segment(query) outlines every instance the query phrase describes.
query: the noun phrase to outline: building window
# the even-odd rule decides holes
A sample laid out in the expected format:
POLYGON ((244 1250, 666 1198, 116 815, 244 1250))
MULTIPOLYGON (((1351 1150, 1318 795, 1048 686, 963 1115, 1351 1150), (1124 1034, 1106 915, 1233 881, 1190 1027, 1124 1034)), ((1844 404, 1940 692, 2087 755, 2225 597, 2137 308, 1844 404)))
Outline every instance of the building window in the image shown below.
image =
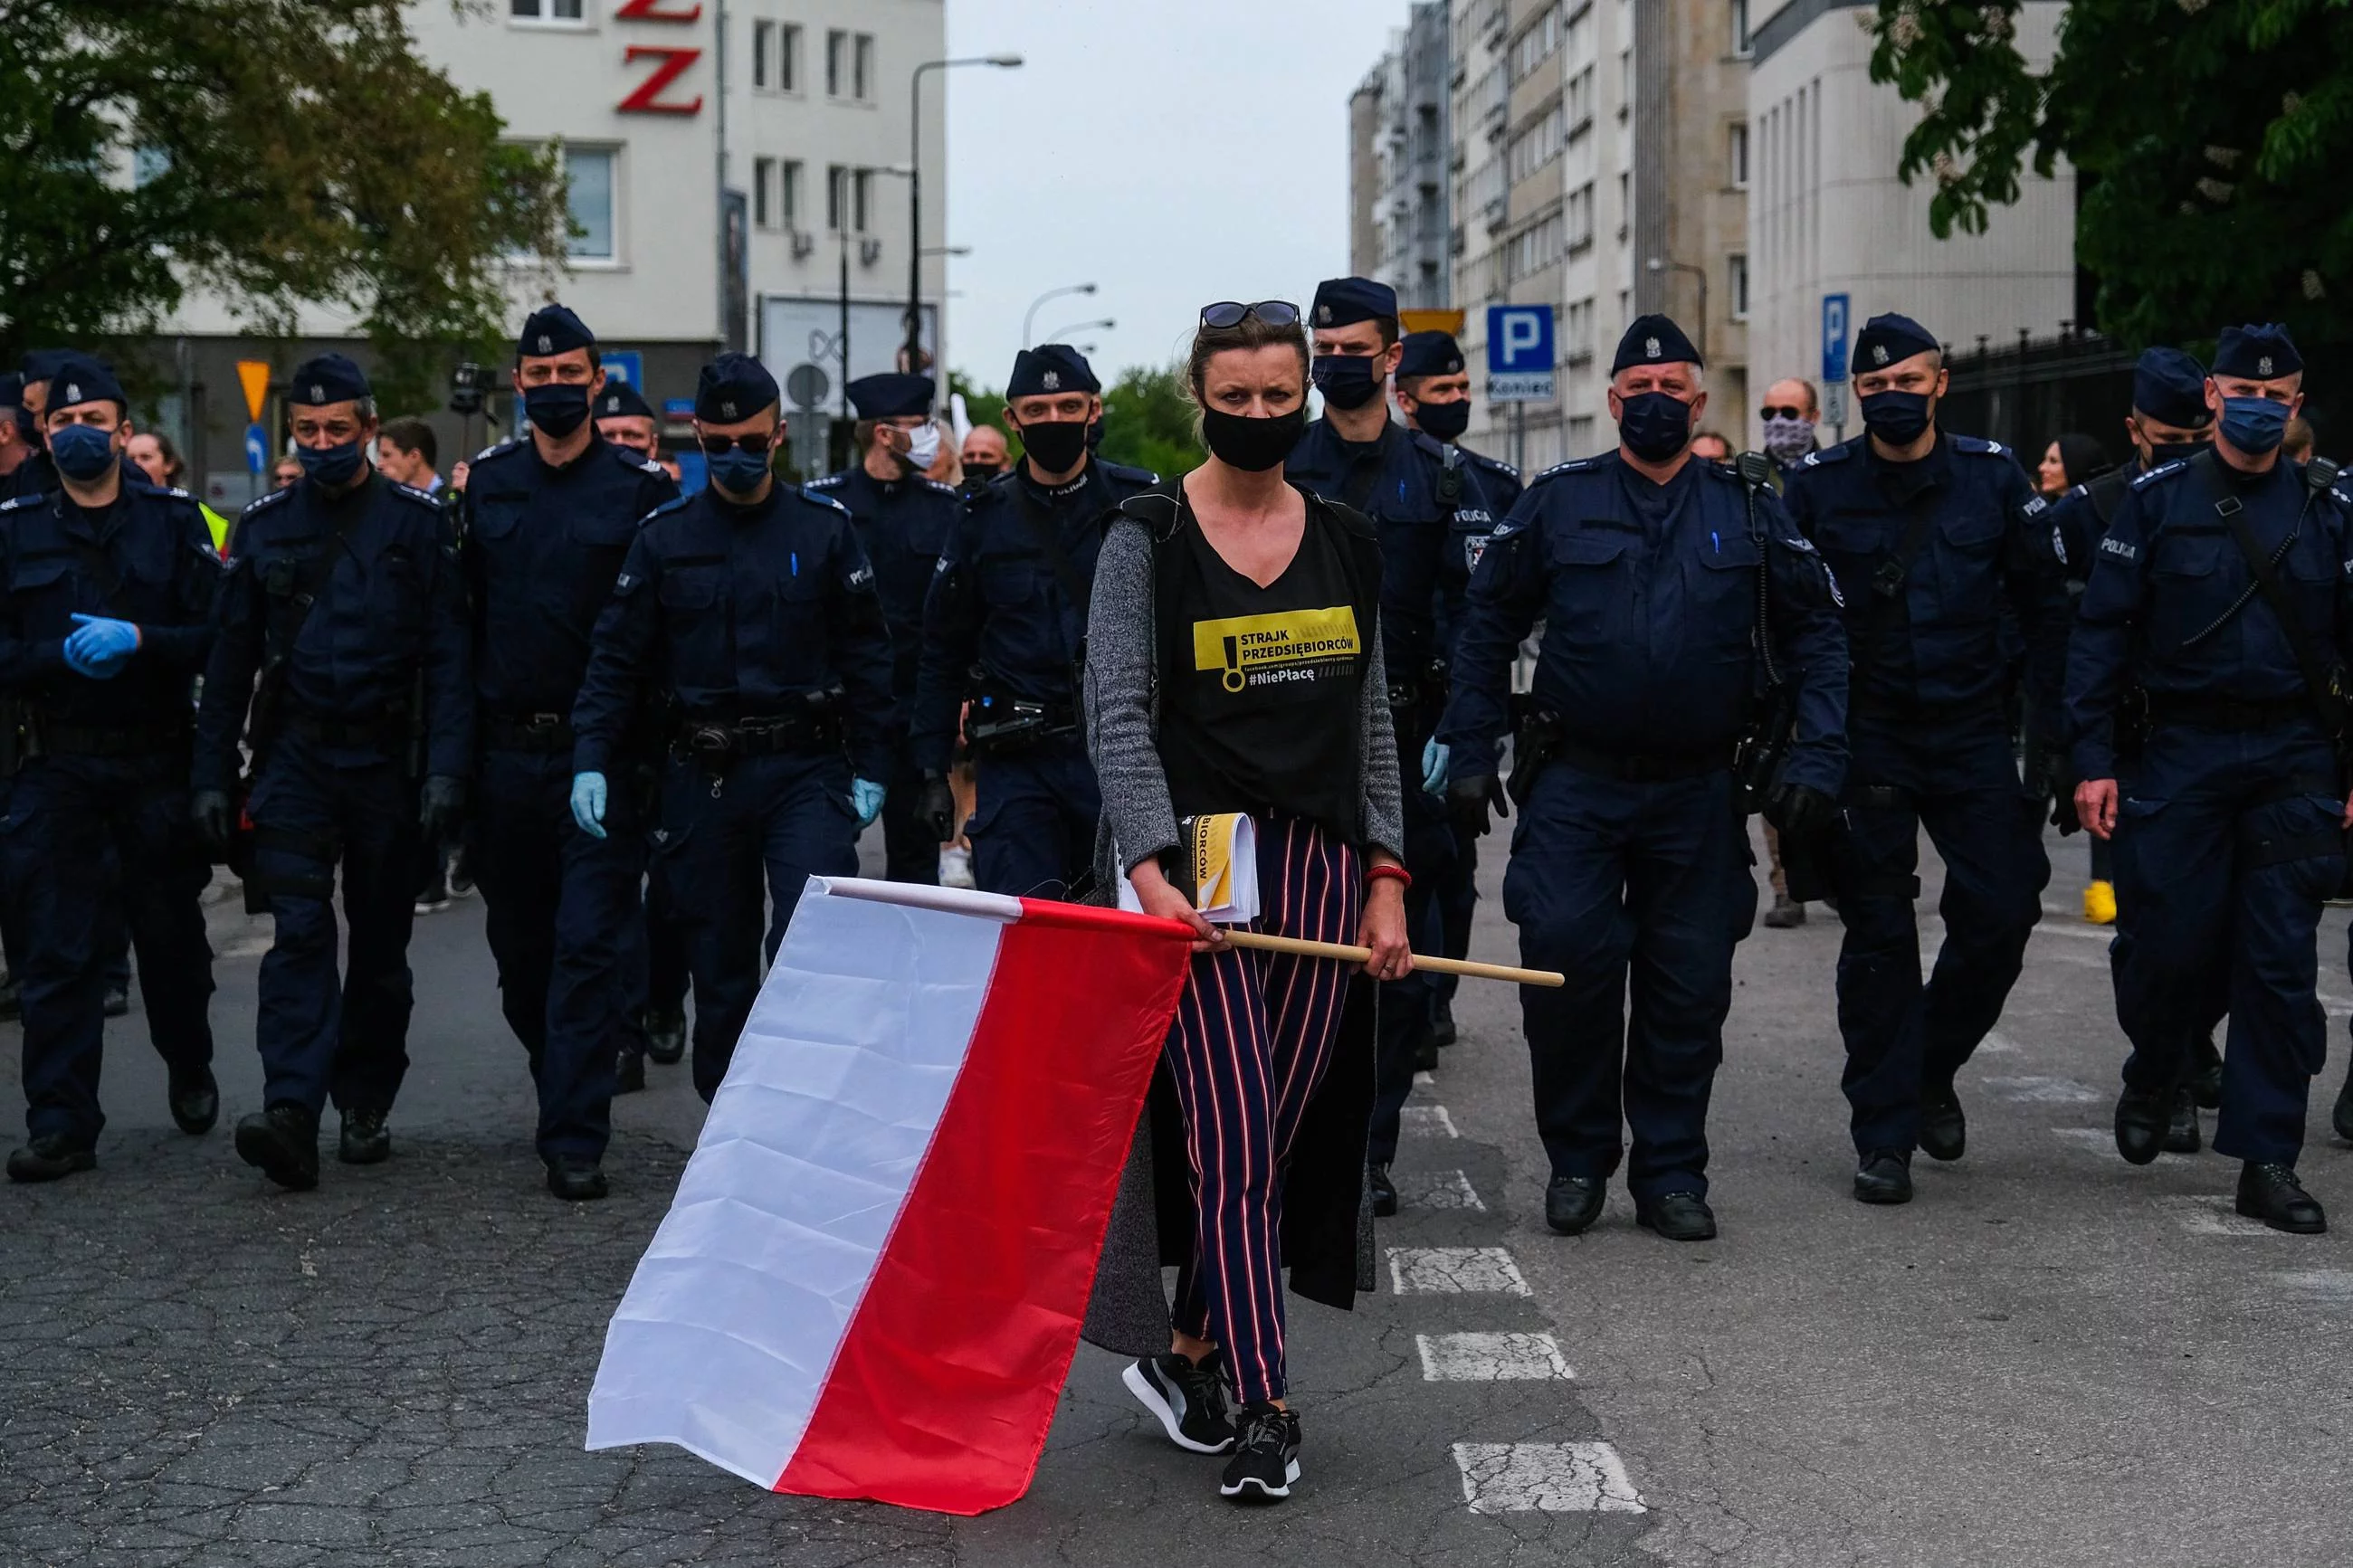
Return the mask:
POLYGON ((770 20, 755 20, 753 25, 751 46, 751 68, 752 85, 756 89, 768 89, 772 84, 772 58, 776 44, 776 24, 770 20))
POLYGON ((800 225, 803 165, 797 159, 783 162, 780 167, 779 192, 779 219, 781 227, 790 230, 797 230, 800 225))
POLYGON ((1732 49, 1734 54, 1744 57, 1750 55, 1754 47, 1750 28, 1750 7, 1748 0, 1728 0, 1732 49))
POLYGON ((871 170, 860 169, 854 172, 851 183, 852 206, 851 217, 854 230, 861 235, 869 231, 870 200, 873 177, 871 170))
POLYGON ((1736 189, 1746 189, 1750 184, 1749 128, 1745 122, 1734 124, 1728 128, 1728 161, 1730 184, 1736 189))
POLYGON ((839 98, 842 96, 849 68, 849 34, 840 30, 828 30, 827 37, 826 76, 826 89, 828 97, 839 98))
POLYGON ((776 80, 778 89, 787 93, 801 90, 800 70, 803 28, 796 24, 782 24, 778 26, 776 80))
POLYGON ((829 165, 828 173, 827 224, 828 231, 840 232, 844 228, 849 198, 849 171, 842 165, 829 165))
POLYGON ((774 196, 776 182, 777 165, 776 158, 758 157, 754 160, 754 175, 752 197, 753 221, 755 227, 765 229, 775 226, 774 196))
POLYGON ((1563 35, 1561 6, 1556 4, 1546 8, 1541 16, 1520 33, 1511 54, 1510 81, 1514 84, 1525 79, 1559 49, 1563 35))
POLYGON ((567 241, 566 255, 575 260, 611 260, 617 258, 615 211, 615 150, 563 145, 560 152, 567 190, 567 209, 573 231, 567 241))
POLYGON ((1749 279, 1748 259, 1746 254, 1735 253, 1728 258, 1729 308, 1731 319, 1735 321, 1746 321, 1749 314, 1749 279))
POLYGON ((581 25, 586 22, 586 0, 509 0, 510 19, 524 22, 581 25))
POLYGON ((861 102, 871 101, 873 97, 875 39, 871 35, 860 34, 854 38, 852 97, 861 102))

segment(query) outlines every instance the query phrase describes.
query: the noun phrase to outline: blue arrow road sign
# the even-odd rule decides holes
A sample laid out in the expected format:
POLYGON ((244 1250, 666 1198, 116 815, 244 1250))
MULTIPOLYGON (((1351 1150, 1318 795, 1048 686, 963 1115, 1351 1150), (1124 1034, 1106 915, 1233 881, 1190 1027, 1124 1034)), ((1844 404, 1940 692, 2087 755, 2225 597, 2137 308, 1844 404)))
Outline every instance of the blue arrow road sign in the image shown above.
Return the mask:
POLYGON ((1822 333, 1820 379, 1826 384, 1844 382, 1848 377, 1848 336, 1851 307, 1849 295, 1842 292, 1822 296, 1821 324, 1822 333))
POLYGON ((244 439, 245 453, 249 473, 258 477, 264 472, 269 464, 269 439, 267 431, 259 424, 248 425, 244 439))
POLYGON ((1491 305, 1487 311, 1488 399, 1494 402, 1551 402, 1556 397, 1554 310, 1552 305, 1491 305))

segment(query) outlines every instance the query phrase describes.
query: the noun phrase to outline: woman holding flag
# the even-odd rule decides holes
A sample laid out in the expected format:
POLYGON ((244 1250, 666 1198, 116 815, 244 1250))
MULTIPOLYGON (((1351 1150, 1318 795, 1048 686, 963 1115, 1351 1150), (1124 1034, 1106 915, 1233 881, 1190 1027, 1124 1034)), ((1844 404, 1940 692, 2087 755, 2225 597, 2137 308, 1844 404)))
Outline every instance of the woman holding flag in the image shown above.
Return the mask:
POLYGON ((1166 1178, 1179 1142, 1193 1235, 1161 1237, 1162 1255, 1179 1268, 1170 1352, 1136 1362, 1126 1384, 1183 1448, 1231 1455, 1219 1489, 1237 1501, 1280 1500, 1299 1477, 1300 1421, 1285 1404, 1283 1268, 1301 1294, 1346 1307, 1356 1287, 1356 1235, 1373 1069, 1369 1020, 1350 1005, 1353 966, 1327 959, 1237 949, 1203 918, 1166 868, 1184 863, 1182 821, 1227 813, 1253 818, 1261 901, 1252 930, 1369 949, 1362 973, 1382 981, 1409 973, 1399 774, 1378 638, 1379 548, 1365 518, 1286 483, 1282 464, 1304 430, 1310 348, 1294 305, 1219 303, 1203 310, 1187 369, 1208 458, 1185 479, 1125 502, 1101 548, 1091 605, 1085 692, 1106 833, 1097 858, 1126 874, 1145 911, 1185 921, 1201 933, 1155 1089, 1166 1135, 1154 1142, 1166 1178), (1241 1402, 1238 1418, 1227 1415, 1226 1383, 1241 1402))

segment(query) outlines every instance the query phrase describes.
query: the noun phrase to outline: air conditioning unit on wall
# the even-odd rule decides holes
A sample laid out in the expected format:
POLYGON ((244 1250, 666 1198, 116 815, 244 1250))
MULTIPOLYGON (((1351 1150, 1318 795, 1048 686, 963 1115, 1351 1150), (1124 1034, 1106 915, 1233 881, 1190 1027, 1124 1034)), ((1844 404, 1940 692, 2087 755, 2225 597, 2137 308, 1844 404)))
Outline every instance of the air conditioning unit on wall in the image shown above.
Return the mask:
POLYGON ((789 231, 791 253, 796 260, 804 259, 811 255, 816 246, 816 237, 810 233, 796 229, 789 231))
POLYGON ((868 237, 860 239, 859 253, 861 265, 870 267, 879 262, 882 250, 882 242, 880 238, 868 237))

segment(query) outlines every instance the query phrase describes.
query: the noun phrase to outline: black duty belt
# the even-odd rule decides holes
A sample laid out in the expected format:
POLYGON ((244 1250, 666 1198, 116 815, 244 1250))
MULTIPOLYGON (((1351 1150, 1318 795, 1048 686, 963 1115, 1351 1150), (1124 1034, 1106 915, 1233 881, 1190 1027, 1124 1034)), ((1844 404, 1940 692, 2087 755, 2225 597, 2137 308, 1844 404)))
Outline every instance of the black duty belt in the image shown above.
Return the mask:
POLYGON ((38 747, 43 754, 112 758, 168 754, 185 750, 192 742, 192 731, 186 722, 141 726, 104 727, 60 724, 42 719, 35 720, 38 747))
POLYGON ((290 711, 285 721, 287 730, 313 743, 325 746, 368 747, 396 750, 406 745, 410 737, 407 709, 402 706, 363 718, 326 717, 298 710, 290 711))
POLYGON ((2302 695, 2259 700, 2252 700, 2204 695, 2150 692, 2147 699, 2151 726, 2189 725, 2231 732, 2258 732, 2315 721, 2311 700, 2302 695))
POLYGON ((1701 753, 1661 754, 1623 753, 1599 751, 1563 740, 1553 757, 1582 772, 1629 783, 1662 783, 1687 780, 1730 770, 1733 759, 1730 748, 1701 753))
POLYGON ((807 712, 726 719, 681 719, 673 732, 672 749, 716 765, 736 757, 820 752, 840 746, 845 732, 839 716, 829 712, 807 712))
POLYGON ((575 739, 568 716, 559 712, 538 712, 523 714, 489 714, 482 718, 482 743, 487 750, 554 754, 572 752, 575 739))
POLYGON ((1019 751, 1052 739, 1074 733, 1080 726, 1076 710, 1071 704, 1052 701, 1034 701, 1000 693, 984 692, 972 697, 965 721, 965 733, 973 751, 983 755, 1019 751))

